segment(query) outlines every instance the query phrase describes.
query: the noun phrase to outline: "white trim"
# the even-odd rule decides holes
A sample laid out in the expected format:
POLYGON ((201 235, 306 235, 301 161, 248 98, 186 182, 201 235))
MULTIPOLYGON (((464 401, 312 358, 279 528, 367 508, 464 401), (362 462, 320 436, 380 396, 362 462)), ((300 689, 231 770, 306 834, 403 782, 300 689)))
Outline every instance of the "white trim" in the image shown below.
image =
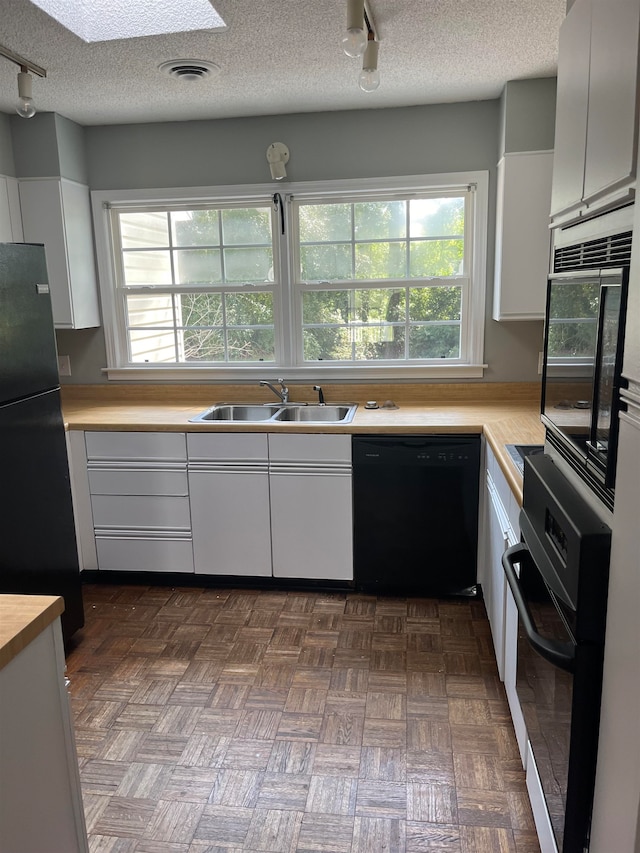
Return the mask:
POLYGON ((354 367, 350 365, 345 367, 316 365, 285 368, 273 364, 264 366, 238 367, 229 368, 191 367, 168 367, 151 365, 144 367, 104 368, 102 372, 111 380, 145 381, 154 382, 161 380, 191 382, 206 382, 212 384, 219 382, 228 384, 229 380, 235 380, 240 383, 262 379, 272 379, 276 371, 286 370, 287 381, 298 379, 308 381, 317 380, 321 372, 323 381, 331 379, 341 382, 347 380, 407 379, 413 381, 431 378, 482 378, 487 364, 435 366, 425 365, 409 367, 403 364, 391 366, 354 367))
MULTIPOLYGON (((153 376, 153 380, 221 381, 239 377, 260 378, 277 370, 286 370, 289 378, 321 375, 325 378, 355 379, 455 377, 462 378, 481 378, 484 370, 483 359, 485 318, 489 175, 487 171, 466 172, 281 184, 234 185, 126 190, 98 190, 91 193, 97 264, 108 366, 102 371, 111 379, 136 381, 153 376), (473 252, 471 268, 464 273, 473 281, 469 304, 463 304, 462 340, 466 342, 466 361, 443 365, 397 363, 355 365, 351 364, 319 363, 294 367, 298 333, 291 292, 290 260, 279 230, 274 235, 275 264, 280 268, 280 297, 274 305, 274 316, 281 318, 275 347, 280 350, 282 361, 260 365, 212 367, 149 365, 140 368, 123 364, 121 355, 129 350, 123 338, 124 325, 119 317, 118 299, 113 284, 116 279, 109 210, 113 207, 171 205, 184 201, 186 205, 233 202, 242 203, 264 202, 265 196, 272 197, 279 189, 285 201, 290 196, 313 195, 327 197, 347 194, 352 198, 374 192, 410 193, 423 188, 430 192, 459 190, 463 187, 474 189, 472 209, 465 212, 465 230, 471 227, 473 252)), ((287 221, 290 226, 291 219, 287 210, 287 221)))

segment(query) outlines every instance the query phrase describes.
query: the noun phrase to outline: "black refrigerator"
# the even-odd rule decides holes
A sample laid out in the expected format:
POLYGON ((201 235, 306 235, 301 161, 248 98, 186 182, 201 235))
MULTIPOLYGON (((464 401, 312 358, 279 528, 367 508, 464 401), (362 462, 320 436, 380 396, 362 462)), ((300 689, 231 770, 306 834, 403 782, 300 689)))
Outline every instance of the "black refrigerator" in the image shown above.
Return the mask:
POLYGON ((46 594, 63 596, 65 604, 62 626, 65 643, 84 623, 84 617, 65 434, 61 408, 57 355, 44 249, 41 245, 0 243, 0 478, 2 497, 0 509, 0 593, 46 594))

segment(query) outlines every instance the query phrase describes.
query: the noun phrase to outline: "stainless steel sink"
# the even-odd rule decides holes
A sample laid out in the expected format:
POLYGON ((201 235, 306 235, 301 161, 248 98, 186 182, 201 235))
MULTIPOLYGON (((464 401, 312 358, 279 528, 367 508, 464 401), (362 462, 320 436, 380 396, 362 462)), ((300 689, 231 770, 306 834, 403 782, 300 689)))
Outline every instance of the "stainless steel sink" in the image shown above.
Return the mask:
POLYGON ((347 404, 309 405, 304 407, 282 408, 274 417, 274 421, 283 422, 328 423, 349 423, 353 418, 358 404, 347 404))
POLYGON ((201 423, 220 421, 228 422, 263 423, 268 421, 277 422, 331 423, 351 423, 357 408, 357 403, 350 403, 326 405, 298 403, 278 404, 251 404, 217 403, 198 415, 189 419, 190 422, 201 423))
POLYGON ((236 404, 218 403, 196 416, 189 419, 192 422, 224 421, 245 422, 260 422, 268 420, 282 408, 278 405, 240 404, 236 404))

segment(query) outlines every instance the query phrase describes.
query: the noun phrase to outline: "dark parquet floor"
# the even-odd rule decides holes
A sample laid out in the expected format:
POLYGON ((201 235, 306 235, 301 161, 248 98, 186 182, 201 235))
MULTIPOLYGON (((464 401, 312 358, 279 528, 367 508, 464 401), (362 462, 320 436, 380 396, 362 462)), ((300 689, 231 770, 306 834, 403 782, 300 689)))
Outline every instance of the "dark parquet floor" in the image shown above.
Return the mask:
POLYGON ((91 853, 443 853, 540 853, 503 686, 499 682, 484 605, 477 601, 390 598, 334 593, 93 585, 85 587, 86 625, 67 661, 91 853))

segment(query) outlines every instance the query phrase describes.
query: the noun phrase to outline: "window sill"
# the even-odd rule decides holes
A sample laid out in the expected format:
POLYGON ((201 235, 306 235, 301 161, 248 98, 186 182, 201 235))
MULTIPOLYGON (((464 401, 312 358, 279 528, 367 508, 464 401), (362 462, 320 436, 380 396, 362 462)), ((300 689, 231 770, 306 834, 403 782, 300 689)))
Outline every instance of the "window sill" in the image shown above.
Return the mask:
POLYGON ((277 375, 285 376, 288 381, 348 380, 355 381, 380 380, 411 380, 448 378, 457 379, 477 379, 483 377, 487 364, 467 365, 426 366, 344 367, 311 365, 303 367, 288 368, 280 366, 219 368, 203 367, 185 367, 149 366, 142 367, 104 368, 103 372, 109 380, 138 382, 147 381, 224 383, 233 382, 238 383, 270 379, 277 375))

